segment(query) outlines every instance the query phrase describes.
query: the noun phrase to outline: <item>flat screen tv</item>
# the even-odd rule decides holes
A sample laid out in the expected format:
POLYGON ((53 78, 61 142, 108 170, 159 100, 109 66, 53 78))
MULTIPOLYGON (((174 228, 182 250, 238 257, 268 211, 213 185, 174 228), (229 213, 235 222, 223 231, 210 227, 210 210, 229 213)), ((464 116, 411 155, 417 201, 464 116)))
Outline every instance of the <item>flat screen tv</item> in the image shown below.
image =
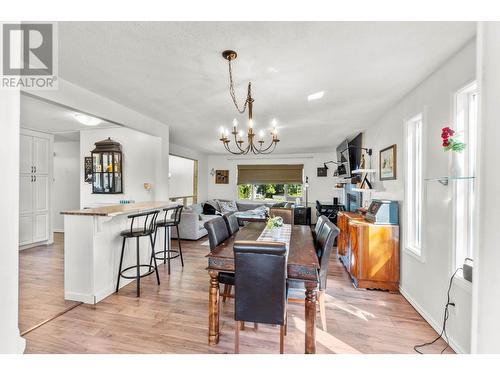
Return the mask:
POLYGON ((336 149, 337 153, 337 161, 339 164, 337 169, 338 177, 348 178, 352 177, 350 172, 358 168, 361 161, 362 143, 362 133, 359 133, 358 135, 350 140, 346 140, 341 143, 336 149))

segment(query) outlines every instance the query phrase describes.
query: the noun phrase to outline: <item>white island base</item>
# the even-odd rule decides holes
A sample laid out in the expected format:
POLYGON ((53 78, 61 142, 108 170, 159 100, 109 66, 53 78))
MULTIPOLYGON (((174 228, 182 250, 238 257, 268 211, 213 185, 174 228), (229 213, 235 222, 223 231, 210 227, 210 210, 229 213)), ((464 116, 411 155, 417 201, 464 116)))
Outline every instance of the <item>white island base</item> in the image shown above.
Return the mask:
MULTIPOLYGON (((123 238, 120 236, 120 232, 130 227, 130 220, 127 216, 136 213, 165 208, 174 205, 168 202, 149 202, 143 203, 101 207, 97 208, 63 212, 64 216, 64 299, 83 302, 89 304, 95 304, 115 292, 118 275, 118 271, 123 238)), ((128 238, 126 242, 122 269, 136 264, 136 238, 128 238)), ((149 264, 151 257, 151 246, 149 237, 140 237, 140 258, 141 264, 149 264)), ((163 248, 164 228, 159 228, 155 247, 157 252, 163 248)), ((120 278, 120 288, 135 280, 120 278)), ((135 275, 135 269, 129 271, 131 276, 135 275)), ((138 224, 142 224, 142 218, 136 220, 138 224)), ((159 218, 163 217, 164 212, 162 211, 159 218)), ((142 268, 141 273, 147 272, 142 268)), ((155 278, 154 273, 149 276, 155 278)), ((158 264, 163 263, 157 260, 158 264)))

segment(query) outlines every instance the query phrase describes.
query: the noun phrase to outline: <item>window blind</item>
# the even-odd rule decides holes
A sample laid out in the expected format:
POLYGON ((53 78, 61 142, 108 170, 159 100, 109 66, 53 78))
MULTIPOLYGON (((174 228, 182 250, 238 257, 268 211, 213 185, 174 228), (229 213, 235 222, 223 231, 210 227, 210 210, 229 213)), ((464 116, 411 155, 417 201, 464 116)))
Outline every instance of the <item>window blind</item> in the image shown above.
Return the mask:
POLYGON ((237 184, 271 184, 290 183, 299 184, 303 183, 303 164, 263 164, 261 165, 238 165, 238 173, 237 184))

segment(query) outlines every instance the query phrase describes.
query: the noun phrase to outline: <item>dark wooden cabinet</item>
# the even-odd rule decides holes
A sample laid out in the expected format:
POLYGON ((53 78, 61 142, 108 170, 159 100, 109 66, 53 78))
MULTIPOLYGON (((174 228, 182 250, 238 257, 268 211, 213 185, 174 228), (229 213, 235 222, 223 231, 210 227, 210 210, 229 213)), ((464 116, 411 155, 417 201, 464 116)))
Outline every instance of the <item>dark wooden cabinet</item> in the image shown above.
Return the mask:
POLYGON ((297 206, 294 209, 294 224, 297 225, 311 225, 311 207, 297 206))
POLYGON ((349 273, 355 286, 361 288, 369 288, 393 291, 398 291, 399 287, 399 225, 376 225, 366 221, 362 215, 349 212, 338 212, 338 226, 340 230, 338 241, 338 254, 339 258, 349 273))

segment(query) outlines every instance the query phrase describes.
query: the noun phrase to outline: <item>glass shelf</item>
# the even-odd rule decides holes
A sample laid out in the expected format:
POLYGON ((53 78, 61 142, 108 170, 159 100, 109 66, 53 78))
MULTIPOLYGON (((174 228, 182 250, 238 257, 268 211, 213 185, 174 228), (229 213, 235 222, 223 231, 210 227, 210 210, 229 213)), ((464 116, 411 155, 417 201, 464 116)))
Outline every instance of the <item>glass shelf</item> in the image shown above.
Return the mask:
POLYGON ((445 186, 449 185, 449 181, 465 181, 472 180, 476 177, 474 176, 447 176, 443 177, 431 178, 426 178, 425 181, 436 181, 440 183, 445 186))

